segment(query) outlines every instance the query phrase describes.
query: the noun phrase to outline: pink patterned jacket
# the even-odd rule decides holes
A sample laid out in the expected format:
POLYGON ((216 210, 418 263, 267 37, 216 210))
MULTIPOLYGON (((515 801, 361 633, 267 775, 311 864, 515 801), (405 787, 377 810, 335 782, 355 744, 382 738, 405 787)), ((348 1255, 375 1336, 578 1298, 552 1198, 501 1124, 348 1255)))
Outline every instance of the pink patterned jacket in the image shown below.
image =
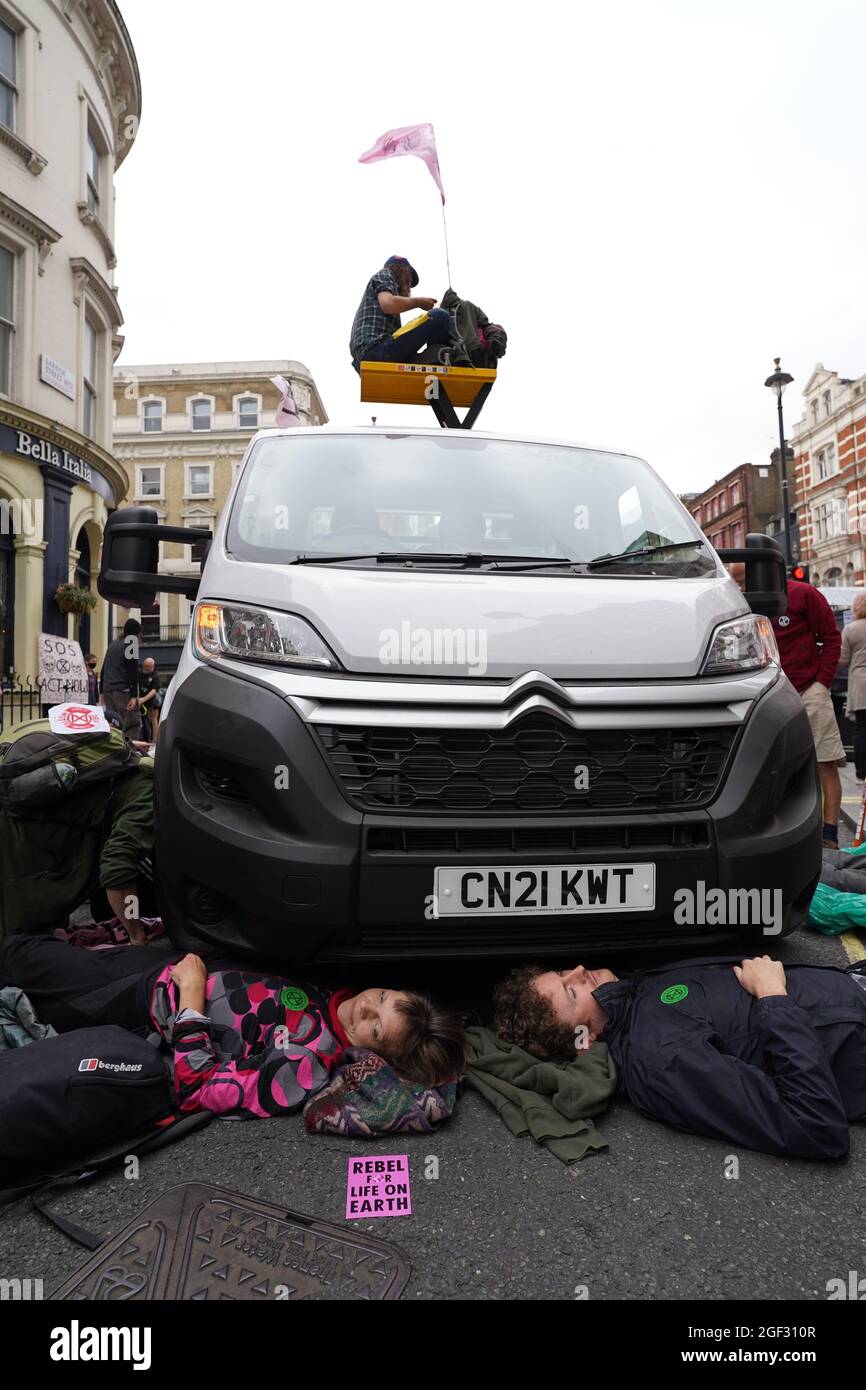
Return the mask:
POLYGON ((171 963, 157 976, 150 1000, 151 1021, 173 1055, 174 1087, 179 1108, 185 1112, 207 1110, 253 1118, 284 1115, 298 1108, 325 1085, 348 1041, 337 1017, 337 1007, 355 991, 341 990, 332 993, 294 984, 281 977, 221 962, 209 968, 206 989, 206 1016, 188 1008, 178 1015, 178 989, 171 979, 171 963))

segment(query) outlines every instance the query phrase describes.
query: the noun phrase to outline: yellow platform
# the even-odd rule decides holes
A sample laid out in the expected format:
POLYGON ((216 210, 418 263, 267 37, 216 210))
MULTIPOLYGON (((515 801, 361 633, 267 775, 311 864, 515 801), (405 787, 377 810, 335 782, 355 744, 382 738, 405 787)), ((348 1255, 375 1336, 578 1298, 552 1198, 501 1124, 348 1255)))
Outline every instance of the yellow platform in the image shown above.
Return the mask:
POLYGON ((371 361, 361 361, 360 368, 362 402, 430 405, 428 383, 431 377, 437 377, 446 388, 448 398, 453 406, 471 406, 483 384, 494 382, 497 374, 495 369, 449 367, 423 363, 398 363, 371 361))

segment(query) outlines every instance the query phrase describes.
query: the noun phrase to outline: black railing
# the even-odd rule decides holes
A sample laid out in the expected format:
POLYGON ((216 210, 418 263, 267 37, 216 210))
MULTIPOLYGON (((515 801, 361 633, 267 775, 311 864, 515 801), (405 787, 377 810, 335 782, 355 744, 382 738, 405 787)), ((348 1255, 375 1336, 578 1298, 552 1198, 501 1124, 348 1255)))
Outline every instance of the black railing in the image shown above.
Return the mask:
MULTIPOLYGON (((155 642, 176 643, 184 643, 188 632, 188 624, 161 626, 158 630, 143 628, 139 638, 139 645, 148 645, 155 642)), ((113 634, 115 638, 123 636, 123 627, 115 627, 113 634)))
POLYGON ((59 686, 54 682, 48 684, 34 680, 30 677, 22 678, 14 673, 0 678, 0 732, 28 721, 42 717, 47 706, 62 703, 72 698, 80 698, 80 688, 66 684, 59 686))

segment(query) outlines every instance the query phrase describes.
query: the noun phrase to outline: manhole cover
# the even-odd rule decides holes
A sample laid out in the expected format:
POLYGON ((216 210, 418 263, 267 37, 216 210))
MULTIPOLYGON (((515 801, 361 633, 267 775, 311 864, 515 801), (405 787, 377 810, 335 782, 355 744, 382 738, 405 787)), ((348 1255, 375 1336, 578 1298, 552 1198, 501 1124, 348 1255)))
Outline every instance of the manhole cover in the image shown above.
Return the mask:
POLYGON ((386 1243, 248 1196, 204 1183, 189 1183, 167 1189, 97 1251, 50 1295, 52 1299, 101 1301, 198 1300, 396 1300, 409 1280, 410 1266, 401 1251, 386 1243))

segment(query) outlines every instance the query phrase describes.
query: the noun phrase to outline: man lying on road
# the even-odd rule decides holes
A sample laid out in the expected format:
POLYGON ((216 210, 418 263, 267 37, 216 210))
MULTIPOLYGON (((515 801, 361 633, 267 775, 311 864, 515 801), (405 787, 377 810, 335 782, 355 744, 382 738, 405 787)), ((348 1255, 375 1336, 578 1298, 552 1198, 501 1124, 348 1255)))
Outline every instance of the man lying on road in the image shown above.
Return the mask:
POLYGON ((866 979, 835 968, 783 964, 766 956, 733 964, 733 958, 684 961, 619 979, 610 969, 547 971, 532 965, 515 970, 495 991, 495 1032, 539 1057, 573 1058, 575 1047, 590 1046, 598 1039, 608 1044, 618 1072, 619 1088, 641 1113, 683 1129, 774 1154, 813 1158, 843 1158, 849 1149, 849 1121, 866 1119, 866 979))

